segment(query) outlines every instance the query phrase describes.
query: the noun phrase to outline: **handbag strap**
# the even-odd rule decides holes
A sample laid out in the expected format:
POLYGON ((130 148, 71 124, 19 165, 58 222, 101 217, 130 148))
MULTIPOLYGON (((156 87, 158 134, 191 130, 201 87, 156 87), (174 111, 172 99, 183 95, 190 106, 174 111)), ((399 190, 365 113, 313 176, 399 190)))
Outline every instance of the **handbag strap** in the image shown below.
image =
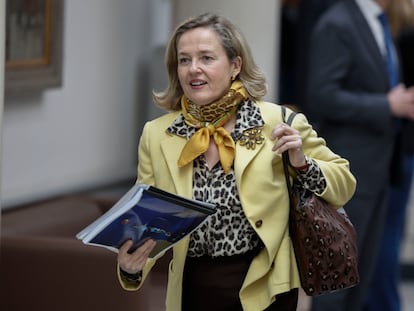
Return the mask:
MULTIPOLYGON (((282 157, 284 172, 287 187, 289 195, 289 198, 292 199, 293 195, 293 185, 290 179, 288 168, 289 166, 289 158, 288 151, 286 151, 282 153, 282 157)), ((295 117, 296 113, 292 111, 286 121, 286 107, 282 105, 281 107, 282 117, 282 121, 288 125, 291 126, 294 117, 295 117)))

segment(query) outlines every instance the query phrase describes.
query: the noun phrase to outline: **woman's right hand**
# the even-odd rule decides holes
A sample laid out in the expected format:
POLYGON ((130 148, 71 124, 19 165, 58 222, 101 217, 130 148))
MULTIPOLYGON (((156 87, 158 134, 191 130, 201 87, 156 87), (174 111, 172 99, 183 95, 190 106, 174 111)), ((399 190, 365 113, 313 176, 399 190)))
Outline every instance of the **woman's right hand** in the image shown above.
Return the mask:
POLYGON ((142 271, 150 253, 156 245, 155 241, 150 239, 143 244, 139 247, 132 253, 128 253, 128 250, 132 247, 133 243, 131 239, 127 241, 120 247, 118 255, 118 263, 120 268, 124 271, 130 274, 135 274, 142 271))

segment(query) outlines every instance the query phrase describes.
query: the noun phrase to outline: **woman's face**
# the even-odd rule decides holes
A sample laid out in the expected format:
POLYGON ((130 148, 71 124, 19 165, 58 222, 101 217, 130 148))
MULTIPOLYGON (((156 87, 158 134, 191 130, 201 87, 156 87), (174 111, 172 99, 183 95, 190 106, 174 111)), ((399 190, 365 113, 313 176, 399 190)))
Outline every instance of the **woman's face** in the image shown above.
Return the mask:
POLYGON ((185 95, 194 103, 198 105, 207 105, 217 100, 227 93, 231 84, 232 77, 236 77, 240 70, 242 61, 238 56, 235 61, 230 62, 218 36, 214 31, 208 28, 196 28, 183 33, 177 43, 178 73, 179 81, 185 95))

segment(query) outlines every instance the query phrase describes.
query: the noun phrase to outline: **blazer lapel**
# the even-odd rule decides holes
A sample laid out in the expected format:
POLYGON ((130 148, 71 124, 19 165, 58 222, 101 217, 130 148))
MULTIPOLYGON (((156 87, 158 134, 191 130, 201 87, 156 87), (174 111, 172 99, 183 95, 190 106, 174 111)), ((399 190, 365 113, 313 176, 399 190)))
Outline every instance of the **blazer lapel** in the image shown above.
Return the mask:
POLYGON ((172 181, 176 188, 177 193, 183 196, 188 197, 192 197, 192 178, 193 166, 190 164, 182 168, 178 168, 177 162, 181 152, 186 142, 186 140, 181 137, 174 135, 172 135, 163 140, 161 143, 162 156, 163 156, 167 164, 172 181))
POLYGON ((244 171, 248 166, 249 164, 255 157, 263 147, 265 143, 265 141, 261 144, 257 144, 255 148, 253 149, 247 149, 247 147, 245 146, 241 146, 238 142, 236 145, 236 151, 235 149, 236 154, 235 159, 234 168, 236 175, 237 180, 241 180, 244 171))
MULTIPOLYGON (((184 196, 191 197, 192 195, 192 184, 193 166, 189 164, 179 169, 177 164, 181 151, 187 141, 181 137, 175 135, 171 135, 162 140, 161 143, 162 156, 166 161, 172 181, 176 188, 177 193, 184 196)), ((265 141, 261 144, 257 144, 254 149, 249 149, 245 146, 242 146, 238 143, 236 143, 234 168, 239 183, 244 171, 250 163, 263 147, 265 143, 265 141)))

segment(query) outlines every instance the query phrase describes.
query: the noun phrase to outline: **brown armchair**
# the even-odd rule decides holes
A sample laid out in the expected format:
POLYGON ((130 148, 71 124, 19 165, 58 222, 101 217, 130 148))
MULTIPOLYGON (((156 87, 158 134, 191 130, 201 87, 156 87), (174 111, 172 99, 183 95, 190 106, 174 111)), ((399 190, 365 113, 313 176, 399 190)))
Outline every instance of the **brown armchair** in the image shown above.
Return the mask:
POLYGON ((164 276, 150 275, 143 287, 138 292, 127 292, 120 287, 116 274, 116 254, 103 248, 83 245, 74 235, 99 216, 109 206, 96 199, 85 196, 69 196, 4 211, 2 215, 2 225, 0 263, 0 310, 17 311, 28 309, 46 311, 121 310, 164 311, 165 280, 164 276))

